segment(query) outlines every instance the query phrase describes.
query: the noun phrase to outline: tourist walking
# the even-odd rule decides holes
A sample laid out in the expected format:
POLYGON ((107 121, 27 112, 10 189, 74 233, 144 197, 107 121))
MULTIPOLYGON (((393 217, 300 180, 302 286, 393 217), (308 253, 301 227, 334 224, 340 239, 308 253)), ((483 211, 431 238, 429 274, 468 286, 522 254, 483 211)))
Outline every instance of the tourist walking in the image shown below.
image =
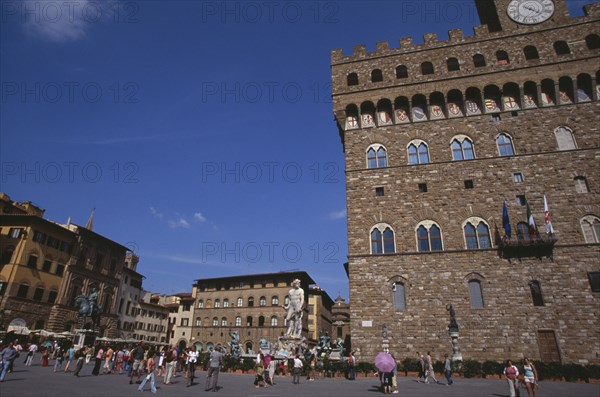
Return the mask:
POLYGON ((97 376, 99 375, 102 359, 104 352, 104 351, 101 346, 98 346, 98 348, 95 353, 95 362, 94 367, 92 371, 92 375, 97 376))
POLYGON ((11 341, 6 347, 0 351, 0 382, 3 382, 5 378, 11 367, 11 365, 18 356, 18 353, 11 341))
POLYGON ((451 360, 448 355, 449 354, 445 354, 444 367, 444 372, 447 382, 448 386, 453 384, 453 380, 451 378, 452 375, 451 360))
POLYGON ((176 360, 176 351, 173 347, 169 346, 164 359, 165 363, 165 370, 163 384, 167 385, 171 384, 171 379, 174 373, 176 363, 175 358, 176 360))
POLYGON ((60 371, 64 358, 64 353, 63 349, 59 346, 56 346, 53 355, 55 361, 54 368, 54 372, 60 371))
POLYGON ((504 370, 504 374, 506 378, 509 387, 510 397, 516 397, 518 390, 518 379, 519 372, 516 366, 514 366, 511 360, 507 360, 506 367, 504 370))
POLYGON ((205 388, 206 392, 211 390, 215 392, 218 391, 218 377, 223 357, 222 353, 220 351, 220 347, 216 346, 210 355, 209 366, 208 371, 205 388))
POLYGON ((354 352, 350 351, 348 358, 348 365, 349 369, 348 376, 348 380, 355 380, 356 375, 355 368, 356 360, 354 356, 354 352))
POLYGON ((397 374, 397 365, 395 357, 392 353, 391 356, 393 359, 395 363, 393 370, 391 371, 392 373, 392 377, 391 382, 392 380, 391 392, 394 394, 398 394, 397 374))
POLYGON ((256 365, 256 374, 254 384, 257 389, 259 389, 261 382, 264 388, 268 388, 268 384, 265 380, 265 369, 266 365, 265 360, 263 353, 260 353, 258 357, 258 361, 256 365))
POLYGON ((524 374, 523 372, 524 378, 523 378, 526 388, 529 397, 536 397, 536 389, 538 386, 538 376, 535 367, 529 358, 525 357, 524 360, 524 374))
POLYGON ((187 387, 193 386, 193 381, 195 377, 196 364, 198 359, 199 353, 198 353, 195 345, 192 345, 192 348, 187 352, 186 362, 188 370, 187 380, 187 387))
POLYGON ((82 347, 75 353, 76 365, 74 375, 74 376, 79 377, 79 374, 83 366, 85 360, 87 348, 86 347, 82 347))
POLYGON ((105 374, 109 374, 112 372, 111 369, 111 364, 110 364, 113 358, 114 351, 113 351, 112 347, 109 346, 106 351, 105 356, 105 362, 103 368, 103 373, 105 374))
POLYGON ((269 382, 272 386, 273 385, 275 384, 274 379, 276 367, 276 361, 273 356, 271 359, 268 365, 268 374, 269 382))
POLYGON ((144 356, 144 342, 140 341, 136 347, 130 352, 130 362, 133 362, 131 369, 130 375, 130 379, 129 383, 132 384, 133 382, 133 376, 137 373, 137 382, 140 383, 141 371, 143 370, 142 363, 144 356))
POLYGON ((49 358, 49 348, 43 348, 42 357, 42 367, 46 367, 48 366, 49 358))
MULTIPOLYGON (((317 360, 315 354, 311 354, 310 358, 309 359, 309 367, 307 380, 310 381, 314 381, 315 379, 315 373, 317 364, 317 360)), ((350 372, 349 374, 349 380, 350 378, 350 372)))
POLYGON ((423 355, 418 353, 417 351, 418 367, 418 375, 417 382, 420 383, 422 379, 423 383, 424 381, 425 383, 426 379, 425 360, 423 355))
POLYGON ((146 371, 147 375, 146 375, 141 383, 138 388, 138 391, 142 391, 147 381, 151 381, 150 382, 151 393, 156 393, 157 389, 155 383, 155 373, 154 375, 155 367, 155 361, 156 353, 152 350, 148 353, 148 357, 146 363, 146 371))
POLYGON ((69 370, 70 363, 73 361, 75 352, 76 350, 73 344, 72 343, 67 351, 67 360, 64 372, 68 372, 69 370))
POLYGON ((300 376, 303 366, 303 364, 299 357, 299 355, 296 355, 294 359, 293 376, 293 383, 295 384, 299 384, 300 382, 300 376))
POLYGON ((426 359, 426 373, 427 375, 425 383, 429 383, 429 382, 430 377, 433 381, 433 383, 437 384, 438 382, 434 374, 433 364, 430 352, 428 352, 425 361, 426 359))
POLYGON ((38 349, 38 346, 34 343, 33 343, 29 346, 28 351, 28 353, 24 362, 25 366, 31 366, 34 356, 38 349))

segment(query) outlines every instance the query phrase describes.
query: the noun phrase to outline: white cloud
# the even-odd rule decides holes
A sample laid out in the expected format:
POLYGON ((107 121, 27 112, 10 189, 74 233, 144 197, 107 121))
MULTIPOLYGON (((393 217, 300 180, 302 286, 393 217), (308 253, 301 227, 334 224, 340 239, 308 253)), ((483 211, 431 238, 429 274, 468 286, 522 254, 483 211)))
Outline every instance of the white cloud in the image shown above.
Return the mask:
POLYGON ((182 228, 189 229, 190 227, 190 225, 188 221, 184 218, 180 216, 178 220, 169 220, 168 223, 169 227, 174 228, 182 228))
MULTIPOLYGON (((23 2, 21 7, 24 23, 24 30, 29 34, 49 41, 58 42, 74 41, 85 37, 87 27, 89 24, 84 17, 86 11, 90 12, 91 7, 88 0, 81 0, 77 2, 53 2, 33 1, 29 0, 23 2)), ((91 20, 91 16, 86 18, 91 20)))
POLYGON ((155 207, 151 206, 149 208, 153 216, 159 219, 161 219, 163 218, 163 214, 158 211, 155 207))
POLYGON ((193 216, 194 220, 201 223, 206 221, 206 219, 200 212, 196 212, 193 216))
POLYGON ((346 210, 344 209, 340 211, 336 211, 329 213, 328 218, 331 220, 335 220, 342 219, 346 217, 346 210))

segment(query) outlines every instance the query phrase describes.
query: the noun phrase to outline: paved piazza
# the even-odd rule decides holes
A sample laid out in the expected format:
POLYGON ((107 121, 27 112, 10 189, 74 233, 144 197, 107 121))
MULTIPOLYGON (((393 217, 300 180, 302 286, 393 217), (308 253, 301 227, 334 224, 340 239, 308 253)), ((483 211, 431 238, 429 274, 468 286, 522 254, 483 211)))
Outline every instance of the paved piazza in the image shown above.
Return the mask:
MULTIPOLYGON (((221 388, 217 394, 204 391, 206 372, 197 370, 196 383, 191 387, 185 387, 185 378, 178 374, 171 385, 163 385, 160 379, 157 384, 157 395, 170 396, 189 396, 208 395, 231 396, 300 396, 304 397, 327 396, 373 396, 380 395, 377 378, 359 378, 355 381, 348 381, 342 378, 317 380, 310 383, 303 378, 300 385, 293 385, 291 377, 276 377, 276 385, 267 389, 255 389, 252 375, 220 373, 219 382, 221 388)), ((91 376, 93 365, 85 365, 79 378, 74 377, 72 373, 54 373, 51 367, 41 367, 38 360, 32 367, 25 367, 22 361, 16 363, 15 373, 8 374, 4 382, 0 384, 0 397, 13 397, 24 396, 28 397, 47 396, 68 397, 83 396, 88 397, 105 396, 116 397, 152 395, 147 384, 144 393, 136 391, 137 385, 129 385, 126 375, 107 375, 91 376)), ((418 384, 413 378, 399 377, 400 396, 424 396, 439 397, 488 396, 494 397, 509 396, 505 381, 496 379, 455 379, 454 386, 418 384)), ((600 397, 600 384, 580 384, 561 382, 542 382, 538 397, 600 397)), ((526 390, 522 389, 521 397, 527 396, 526 390)))

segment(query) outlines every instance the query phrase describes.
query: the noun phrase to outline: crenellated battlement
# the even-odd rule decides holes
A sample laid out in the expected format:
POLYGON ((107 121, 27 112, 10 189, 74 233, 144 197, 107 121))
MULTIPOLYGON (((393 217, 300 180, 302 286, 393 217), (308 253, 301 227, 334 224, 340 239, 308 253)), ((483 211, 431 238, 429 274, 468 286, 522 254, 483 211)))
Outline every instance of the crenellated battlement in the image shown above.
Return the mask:
MULTIPOLYGON (((373 52, 367 52, 365 44, 356 45, 353 49, 352 55, 345 56, 342 49, 335 49, 331 51, 331 63, 334 64, 363 60, 390 55, 401 55, 408 52, 422 50, 434 49, 452 44, 475 42, 502 37, 502 36, 514 34, 514 31, 506 32, 501 31, 495 32, 490 32, 487 25, 483 24, 481 25, 473 26, 473 36, 466 36, 462 29, 453 29, 448 31, 448 39, 440 41, 436 32, 423 34, 423 44, 414 44, 412 37, 404 37, 400 38, 398 47, 394 48, 390 46, 388 41, 381 41, 376 43, 376 50, 373 52)), ((584 16, 570 19, 574 22, 583 22, 600 18, 600 2, 584 6, 584 16)), ((525 33, 537 29, 536 25, 522 29, 519 34, 525 33)))

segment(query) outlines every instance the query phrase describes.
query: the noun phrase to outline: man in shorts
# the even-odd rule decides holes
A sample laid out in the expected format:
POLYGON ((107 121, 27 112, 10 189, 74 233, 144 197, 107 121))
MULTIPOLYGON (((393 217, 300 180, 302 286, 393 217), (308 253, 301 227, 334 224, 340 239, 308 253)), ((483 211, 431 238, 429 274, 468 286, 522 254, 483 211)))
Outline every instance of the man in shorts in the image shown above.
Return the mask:
POLYGON ((140 341, 137 347, 134 348, 130 353, 130 360, 133 359, 132 371, 131 371, 129 384, 133 384, 133 377, 135 372, 137 375, 137 383, 140 383, 142 369, 142 364, 144 357, 144 342, 140 341))

